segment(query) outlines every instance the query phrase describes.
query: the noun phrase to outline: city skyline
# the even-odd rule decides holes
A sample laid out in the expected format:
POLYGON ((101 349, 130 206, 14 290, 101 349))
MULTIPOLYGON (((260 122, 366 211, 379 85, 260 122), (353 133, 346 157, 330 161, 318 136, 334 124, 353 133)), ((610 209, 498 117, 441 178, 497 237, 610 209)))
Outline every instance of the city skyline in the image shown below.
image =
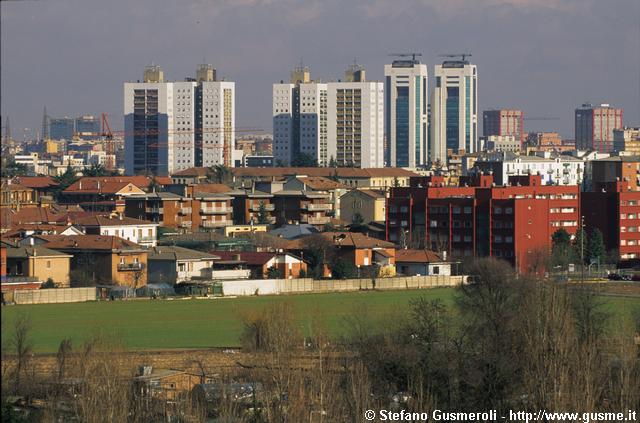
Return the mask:
POLYGON ((625 125, 638 125, 640 112, 639 62, 640 37, 633 18, 639 14, 634 1, 620 0, 613 7, 593 1, 535 1, 511 0, 455 1, 446 6, 430 1, 404 2, 351 2, 346 7, 338 2, 260 1, 172 4, 155 8, 147 2, 104 4, 62 0, 46 2, 2 2, 2 118, 10 117, 14 138, 22 140, 22 128, 30 128, 30 138, 39 130, 44 105, 52 117, 108 113, 112 127, 122 129, 121 81, 142 79, 142 69, 153 62, 163 67, 167 80, 180 81, 193 74, 194 63, 212 63, 220 77, 237 82, 237 125, 271 131, 271 84, 286 79, 291 68, 302 59, 315 77, 325 81, 343 79, 344 68, 355 59, 366 69, 368 81, 384 81, 384 65, 393 60, 387 54, 414 51, 423 52, 422 62, 431 69, 443 61, 437 54, 471 52, 471 60, 479 69, 478 112, 493 108, 521 108, 527 117, 558 117, 557 121, 525 122, 525 130, 557 130, 565 138, 573 138, 573 113, 583 102, 607 103, 625 110, 625 125), (331 22, 332 31, 326 31, 326 22, 331 22), (384 27, 395 31, 379 31, 384 27))

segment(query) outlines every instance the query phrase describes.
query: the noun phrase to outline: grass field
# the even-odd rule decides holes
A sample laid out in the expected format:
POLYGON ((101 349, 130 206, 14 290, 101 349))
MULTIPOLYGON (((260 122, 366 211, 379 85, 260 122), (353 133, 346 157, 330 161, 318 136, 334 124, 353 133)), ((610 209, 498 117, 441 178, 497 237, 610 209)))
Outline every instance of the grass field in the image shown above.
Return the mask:
MULTIPOLYGON (((340 335, 348 316, 363 310, 377 319, 393 318, 394 314, 406 310, 410 300, 422 296, 432 299, 439 298, 447 304, 453 303, 455 292, 451 287, 428 290, 370 292, 297 295, 283 297, 259 297, 200 300, 153 300, 10 306, 2 308, 2 342, 5 346, 11 335, 14 320, 19 313, 28 313, 33 325, 31 337, 35 351, 40 353, 55 352, 62 338, 71 338, 74 345, 79 345, 93 334, 101 332, 109 337, 120 340, 128 349, 160 349, 238 346, 238 339, 242 328, 241 315, 251 310, 259 309, 274 301, 288 301, 294 306, 301 329, 307 333, 313 316, 319 317, 333 336, 340 335)), ((618 322, 630 315, 632 307, 640 307, 640 298, 605 297, 606 307, 615 317, 613 321, 618 322)))

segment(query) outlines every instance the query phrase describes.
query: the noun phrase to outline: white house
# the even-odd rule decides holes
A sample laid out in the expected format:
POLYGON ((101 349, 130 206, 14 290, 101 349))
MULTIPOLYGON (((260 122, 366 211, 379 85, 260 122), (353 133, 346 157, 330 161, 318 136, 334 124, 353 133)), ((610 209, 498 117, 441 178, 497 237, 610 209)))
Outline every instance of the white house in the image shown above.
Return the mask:
POLYGON ((127 217, 120 215, 113 215, 111 216, 94 216, 78 219, 76 224, 84 228, 86 234, 107 235, 117 236, 145 247, 154 247, 157 243, 157 231, 158 223, 127 217))

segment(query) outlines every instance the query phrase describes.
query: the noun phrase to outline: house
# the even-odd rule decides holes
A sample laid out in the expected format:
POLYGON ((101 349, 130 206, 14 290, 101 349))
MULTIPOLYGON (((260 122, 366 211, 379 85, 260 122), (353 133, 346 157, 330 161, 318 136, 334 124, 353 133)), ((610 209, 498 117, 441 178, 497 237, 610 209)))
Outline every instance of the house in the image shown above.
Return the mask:
POLYGON ((15 182, 11 180, 7 180, 1 182, 0 189, 1 197, 0 206, 4 208, 36 207, 38 204, 38 196, 36 191, 31 188, 15 182))
MULTIPOLYGON (((148 263, 148 280, 153 283, 165 283, 174 285, 180 283, 191 281, 192 279, 203 280, 215 279, 212 274, 212 265, 215 260, 220 260, 219 256, 199 251, 176 246, 158 246, 149 249, 147 261, 148 263)), ((248 277, 248 271, 240 271, 235 274, 236 278, 248 277)), ((230 278, 234 278, 233 273, 229 273, 230 278)))
POLYGON ((33 189, 36 193, 38 199, 42 198, 43 196, 52 197, 60 185, 50 176, 15 176, 12 181, 17 184, 33 189))
POLYGON ((50 278, 60 287, 69 287, 70 261, 73 256, 69 254, 47 248, 40 245, 5 245, 6 253, 6 261, 7 281, 2 285, 3 290, 24 288, 24 282, 35 283, 33 282, 42 283, 46 281, 50 278))
POLYGON ((173 184, 197 184, 206 182, 208 180, 210 172, 209 168, 203 167, 193 167, 182 170, 171 175, 171 177, 173 184))
POLYGON ((151 366, 141 366, 139 374, 133 378, 134 385, 138 391, 144 396, 159 399, 165 401, 176 401, 179 397, 188 393, 198 384, 203 382, 202 377, 182 371, 176 370, 155 368, 151 366))
POLYGON ((85 233, 79 228, 73 225, 49 224, 17 224, 11 228, 8 232, 4 233, 3 237, 8 239, 11 238, 15 239, 16 238, 21 239, 33 235, 81 235, 85 233))
POLYGON ((354 215, 359 214, 363 219, 363 223, 376 222, 384 222, 386 215, 386 197, 384 192, 371 189, 354 189, 342 195, 340 204, 341 210, 341 218, 348 222, 354 222, 354 215))
POLYGON ((345 260, 352 264, 359 269, 365 267, 376 265, 385 270, 386 273, 395 273, 395 249, 393 243, 373 238, 361 233, 345 232, 325 232, 318 234, 299 238, 289 242, 286 250, 296 252, 302 253, 309 250, 311 246, 318 243, 318 241, 334 248, 334 252, 339 259, 345 260))
POLYGON ((433 251, 425 250, 397 249, 395 255, 395 259, 397 272, 407 276, 445 275, 451 275, 451 263, 444 260, 442 256, 433 251))
POLYGON ((244 252, 222 251, 210 251, 221 259, 213 262, 214 269, 224 269, 245 268, 251 270, 251 277, 257 279, 267 279, 282 278, 287 279, 303 277, 307 274, 307 262, 301 258, 290 253, 272 252, 244 252))
POLYGON ((76 224, 84 228, 86 234, 97 235, 110 235, 119 237, 140 245, 144 247, 151 247, 156 245, 157 241, 157 231, 158 223, 122 216, 121 214, 116 216, 94 216, 77 219, 76 224))
POLYGON ((138 288, 147 284, 147 249, 132 242, 115 236, 101 235, 75 235, 71 236, 55 235, 35 235, 20 241, 21 245, 31 244, 44 246, 50 249, 73 255, 71 262, 71 285, 118 285, 133 288, 138 288))
POLYGON ((75 182, 62 192, 62 197, 61 202, 66 203, 79 204, 86 211, 125 212, 125 198, 132 195, 139 195, 146 192, 128 179, 111 177, 109 178, 89 178, 85 177, 75 182))

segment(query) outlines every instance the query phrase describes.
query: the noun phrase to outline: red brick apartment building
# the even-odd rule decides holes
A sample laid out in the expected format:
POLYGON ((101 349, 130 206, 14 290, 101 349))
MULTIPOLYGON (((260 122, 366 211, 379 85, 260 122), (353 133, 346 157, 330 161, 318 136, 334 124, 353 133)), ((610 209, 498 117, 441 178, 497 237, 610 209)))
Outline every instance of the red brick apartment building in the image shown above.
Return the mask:
POLYGON ((585 224, 587 228, 598 228, 602 233, 607 251, 617 250, 620 260, 637 262, 640 257, 640 191, 631 189, 631 184, 627 181, 617 181, 600 187, 599 191, 583 193, 581 201, 584 212, 585 224))
POLYGON ((440 252, 446 252, 450 257, 487 256, 504 258, 523 272, 535 265, 541 253, 546 252, 551 245, 551 236, 556 230, 563 228, 573 235, 578 230, 580 218, 580 192, 578 186, 560 186, 542 185, 540 175, 511 176, 508 186, 493 186, 493 175, 479 175, 474 179, 463 179, 460 186, 444 186, 442 177, 412 178, 410 187, 393 188, 387 201, 387 240, 412 248, 426 248, 440 252))

